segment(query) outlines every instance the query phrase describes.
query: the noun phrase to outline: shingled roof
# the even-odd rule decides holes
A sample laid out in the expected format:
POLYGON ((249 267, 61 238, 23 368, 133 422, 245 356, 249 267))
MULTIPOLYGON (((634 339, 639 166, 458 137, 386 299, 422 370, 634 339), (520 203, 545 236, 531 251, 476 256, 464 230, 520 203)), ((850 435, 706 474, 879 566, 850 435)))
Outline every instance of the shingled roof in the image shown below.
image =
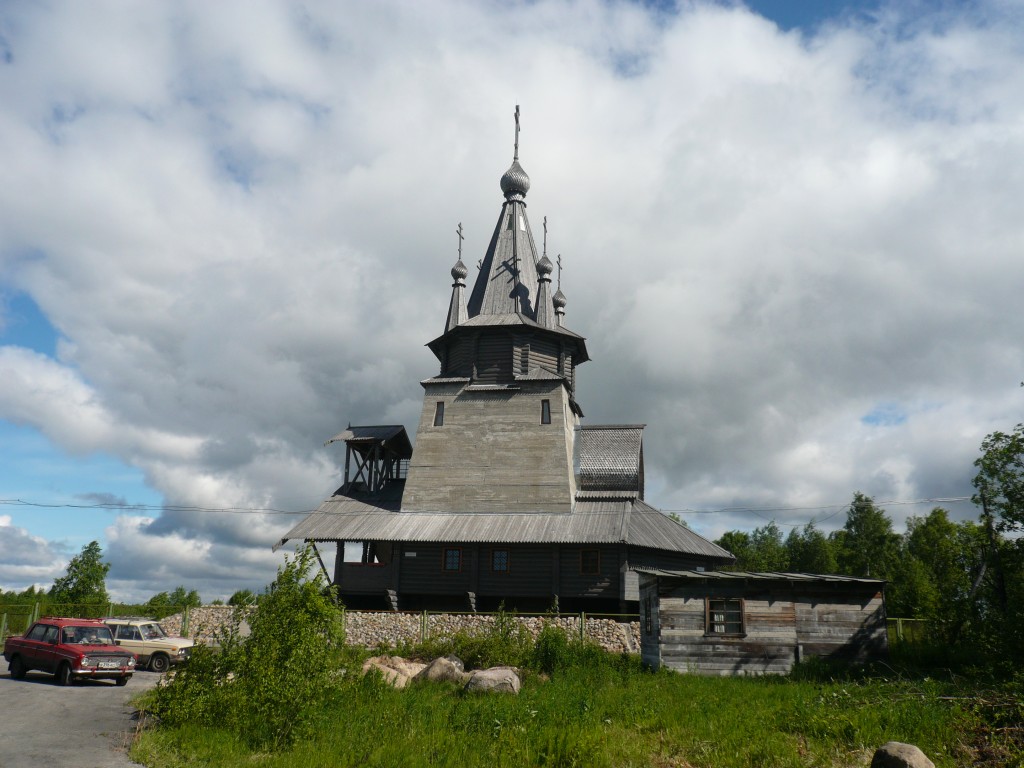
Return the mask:
POLYGON ((644 487, 642 435, 645 424, 627 425, 596 425, 580 427, 576 440, 578 483, 579 490, 611 490, 632 491, 643 499, 644 487))

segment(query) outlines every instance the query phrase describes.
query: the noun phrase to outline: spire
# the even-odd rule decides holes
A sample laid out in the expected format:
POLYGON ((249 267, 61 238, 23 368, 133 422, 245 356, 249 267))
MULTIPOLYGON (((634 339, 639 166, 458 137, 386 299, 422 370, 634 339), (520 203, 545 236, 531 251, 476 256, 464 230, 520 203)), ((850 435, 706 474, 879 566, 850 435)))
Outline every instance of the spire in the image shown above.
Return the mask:
POLYGON ((465 295, 465 279, 468 274, 468 270, 461 258, 462 252, 462 242, 464 238, 462 231, 462 225, 460 221, 457 231, 457 235, 459 239, 458 260, 450 271, 454 281, 452 295, 445 328, 445 332, 449 332, 460 324, 465 322, 468 318, 465 295))
POLYGON ((547 229, 547 217, 545 216, 543 222, 544 235, 543 240, 543 254, 541 260, 537 263, 538 283, 536 322, 547 329, 555 326, 556 320, 553 311, 553 306, 550 294, 550 276, 554 268, 553 264, 546 255, 547 229))
POLYGON ((525 198, 530 186, 529 178, 519 163, 519 105, 515 112, 515 134, 513 165, 501 176, 500 184, 505 201, 485 256, 481 262, 467 307, 469 316, 520 314, 536 320, 538 284, 536 249, 527 219, 525 198))
POLYGON ((562 265, 561 255, 558 253, 557 260, 558 278, 557 291, 552 299, 552 303, 556 317, 556 326, 563 326, 563 319, 565 314, 566 298, 562 292, 560 285, 561 281, 562 265))

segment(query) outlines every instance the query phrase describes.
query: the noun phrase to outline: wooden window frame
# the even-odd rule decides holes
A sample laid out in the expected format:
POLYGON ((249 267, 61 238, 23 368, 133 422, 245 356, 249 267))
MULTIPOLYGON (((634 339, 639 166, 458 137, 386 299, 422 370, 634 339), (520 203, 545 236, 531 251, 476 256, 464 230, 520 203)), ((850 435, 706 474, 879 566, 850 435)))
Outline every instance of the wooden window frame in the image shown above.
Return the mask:
POLYGON ((579 570, 580 575, 591 576, 599 576, 601 573, 601 551, 598 549, 580 549, 579 570), (585 567, 584 559, 586 555, 591 553, 596 555, 596 566, 594 570, 586 570, 585 567))
POLYGON ((510 550, 507 548, 496 548, 491 550, 491 573, 505 575, 510 574, 510 561, 511 563, 510 550), (495 567, 495 558, 498 553, 503 553, 505 558, 505 566, 502 570, 495 567))
POLYGON ((442 547, 442 556, 441 569, 443 573, 461 573, 463 566, 463 549, 460 547, 442 547), (448 568, 448 552, 458 552, 458 568, 448 568))
POLYGON ((544 425, 552 423, 550 401, 549 399, 541 399, 541 416, 540 423, 544 425))
POLYGON ((440 427, 444 425, 444 417, 445 405, 444 401, 437 401, 435 405, 435 410, 433 422, 433 427, 440 427))
POLYGON ((745 607, 745 599, 734 597, 710 597, 705 597, 705 636, 716 637, 746 637, 745 607), (729 625, 738 623, 727 618, 721 622, 712 622, 712 602, 726 604, 720 612, 726 615, 737 612, 739 616, 739 631, 728 631, 729 625), (726 631, 716 631, 714 628, 718 623, 726 627, 726 631))

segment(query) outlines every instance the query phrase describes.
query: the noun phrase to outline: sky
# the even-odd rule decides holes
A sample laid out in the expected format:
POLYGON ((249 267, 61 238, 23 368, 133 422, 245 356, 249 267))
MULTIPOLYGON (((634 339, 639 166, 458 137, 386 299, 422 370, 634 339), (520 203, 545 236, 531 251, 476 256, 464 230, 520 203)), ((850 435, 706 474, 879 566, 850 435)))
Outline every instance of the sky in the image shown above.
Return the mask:
POLYGON ((438 365, 424 345, 443 330, 461 221, 466 263, 482 258, 503 200, 497 182, 512 160, 514 107, 521 106, 520 161, 532 179, 527 208, 536 237, 547 215, 550 251, 562 254, 567 327, 585 336, 593 359, 579 370, 578 398, 589 423, 644 423, 647 499, 709 537, 777 522, 784 533, 813 521, 825 531, 839 527, 855 490, 874 496, 902 530, 907 517, 944 505, 958 519, 970 518, 972 464, 986 433, 1014 428, 1024 406, 1024 326, 1019 297, 1024 278, 1024 9, 1016 2, 647 2, 538 0, 534 2, 182 2, 6 3, 0 10, 0 589, 49 586, 83 545, 98 539, 110 564, 107 587, 118 600, 140 600, 182 584, 210 600, 270 583, 283 556, 270 545, 340 484, 343 448, 323 444, 348 424, 417 424, 424 380, 438 365))

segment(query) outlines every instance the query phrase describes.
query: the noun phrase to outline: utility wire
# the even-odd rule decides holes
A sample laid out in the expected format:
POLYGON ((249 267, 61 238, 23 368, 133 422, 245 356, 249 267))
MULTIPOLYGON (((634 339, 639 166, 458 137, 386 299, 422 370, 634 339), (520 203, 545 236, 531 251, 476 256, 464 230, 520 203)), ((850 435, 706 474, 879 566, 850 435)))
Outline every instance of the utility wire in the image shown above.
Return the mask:
MULTIPOLYGON (((182 505, 164 505, 113 503, 80 504, 35 502, 19 499, 0 499, 0 505, 27 507, 42 509, 71 509, 94 510, 102 509, 147 512, 184 512, 275 515, 307 515, 317 510, 311 509, 290 511, 267 507, 230 507, 216 508, 182 505)), ((753 514, 766 520, 777 522, 767 513, 820 511, 830 513, 812 517, 808 523, 821 522, 835 516, 849 508, 849 503, 815 506, 726 507, 714 509, 676 508, 659 510, 666 513, 709 514, 742 513, 753 514)), ((970 496, 896 500, 874 501, 876 506, 897 506, 950 503, 970 501, 970 496)), ((776 523, 792 527, 801 527, 805 523, 776 523)))

